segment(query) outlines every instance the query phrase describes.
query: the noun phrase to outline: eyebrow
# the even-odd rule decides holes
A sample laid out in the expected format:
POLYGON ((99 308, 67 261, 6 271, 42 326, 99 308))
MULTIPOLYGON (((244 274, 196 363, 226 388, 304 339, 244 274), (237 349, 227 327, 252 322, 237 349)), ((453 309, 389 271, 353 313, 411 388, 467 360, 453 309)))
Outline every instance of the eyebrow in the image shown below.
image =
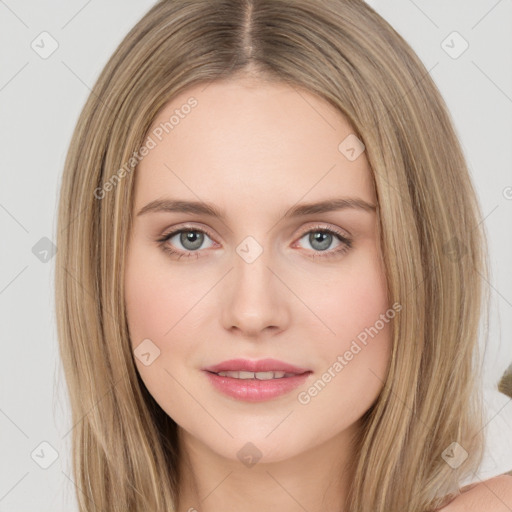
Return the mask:
MULTIPOLYGON (((290 207, 282 216, 284 218, 291 218, 346 209, 356 209, 369 212, 376 211, 376 206, 360 198, 348 198, 337 198, 311 203, 304 203, 290 207)), ((165 212, 178 213, 201 214, 225 220, 225 213, 212 204, 198 201, 188 201, 168 199, 158 199, 146 204, 137 214, 137 216, 152 212, 165 212)))

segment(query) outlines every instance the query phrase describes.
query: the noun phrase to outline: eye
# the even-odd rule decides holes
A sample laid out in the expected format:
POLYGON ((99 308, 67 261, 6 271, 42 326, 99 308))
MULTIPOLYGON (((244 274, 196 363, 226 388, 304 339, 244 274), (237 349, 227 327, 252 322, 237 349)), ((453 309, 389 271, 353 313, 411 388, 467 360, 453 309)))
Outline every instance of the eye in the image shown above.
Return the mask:
POLYGON ((311 248, 315 253, 310 256, 313 258, 319 257, 324 258, 339 256, 349 250, 352 246, 352 241, 348 238, 340 231, 330 228, 326 228, 322 226, 316 226, 316 227, 305 232, 304 232, 299 240, 306 239, 311 248), (335 249, 328 250, 336 239, 339 242, 335 249))
POLYGON ((211 238, 206 231, 198 228, 182 228, 164 235, 156 241, 159 242, 164 251, 172 255, 179 255, 179 259, 183 256, 190 257, 198 257, 200 254, 195 254, 201 247, 206 237, 211 238), (173 244, 179 243, 184 249, 175 250, 169 243, 175 238, 177 239, 173 244))

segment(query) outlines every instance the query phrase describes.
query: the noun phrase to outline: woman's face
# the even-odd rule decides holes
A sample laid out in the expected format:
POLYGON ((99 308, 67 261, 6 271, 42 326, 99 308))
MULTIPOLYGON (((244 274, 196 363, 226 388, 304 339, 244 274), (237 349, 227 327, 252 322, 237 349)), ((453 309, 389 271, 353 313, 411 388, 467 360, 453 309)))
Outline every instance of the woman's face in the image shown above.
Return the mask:
POLYGON ((186 439, 229 459, 242 459, 245 450, 267 462, 287 459, 328 441, 341 442, 356 431, 357 421, 370 408, 383 386, 391 350, 391 323, 396 311, 390 307, 377 233, 376 200, 367 159, 349 124, 333 107, 312 93, 282 85, 237 80, 196 86, 174 98, 153 122, 137 169, 133 224, 127 257, 125 298, 134 360, 146 387, 165 412, 181 427, 186 439), (235 358, 248 361, 246 369, 264 369, 266 373, 218 376, 204 369, 235 358), (293 377, 267 372, 285 367, 278 362, 267 367, 252 367, 249 363, 269 358, 297 367, 293 377), (211 215, 212 207, 223 216, 211 215))

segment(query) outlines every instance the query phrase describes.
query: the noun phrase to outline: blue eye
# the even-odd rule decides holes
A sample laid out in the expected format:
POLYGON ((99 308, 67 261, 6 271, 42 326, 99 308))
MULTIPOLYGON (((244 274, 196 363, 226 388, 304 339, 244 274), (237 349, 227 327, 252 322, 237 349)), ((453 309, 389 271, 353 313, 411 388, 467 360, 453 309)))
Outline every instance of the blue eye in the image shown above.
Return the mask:
MULTIPOLYGON (((308 242, 313 251, 313 254, 308 254, 309 257, 316 258, 326 258, 338 256, 348 251, 352 246, 352 241, 340 231, 319 226, 304 232, 298 240, 301 240, 308 235, 308 242), (336 249, 327 250, 336 238, 340 242, 336 249)), ((205 236, 211 240, 209 233, 203 229, 190 227, 176 230, 164 235, 157 240, 163 251, 173 256, 178 256, 178 259, 183 256, 188 257, 199 257, 199 251, 205 240, 205 236), (184 249, 174 249, 176 241, 172 244, 168 243, 175 237, 184 249)))
POLYGON ((311 255, 312 258, 338 256, 344 253, 352 247, 352 241, 341 233, 335 230, 325 228, 317 227, 318 228, 310 229, 304 233, 300 240, 307 237, 307 241, 312 248, 315 249, 315 253, 311 255), (336 249, 327 250, 336 239, 340 242, 336 249))
MULTIPOLYGON (((205 235, 209 237, 207 232, 201 229, 195 228, 183 228, 165 235, 156 241, 161 242, 161 246, 164 251, 172 255, 176 255, 189 257, 199 249, 203 243, 205 238, 205 235), (175 237, 178 237, 178 241, 184 248, 184 250, 175 250, 166 243, 175 237)), ((198 253, 195 257, 199 257, 198 253)))

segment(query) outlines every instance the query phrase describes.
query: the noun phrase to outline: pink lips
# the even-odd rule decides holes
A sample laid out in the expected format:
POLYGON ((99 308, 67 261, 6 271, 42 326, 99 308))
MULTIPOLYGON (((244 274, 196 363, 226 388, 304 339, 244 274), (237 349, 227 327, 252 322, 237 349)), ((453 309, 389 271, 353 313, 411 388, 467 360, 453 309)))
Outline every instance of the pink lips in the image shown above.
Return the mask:
POLYGON ((290 392, 305 382, 305 381, 313 371, 298 367, 273 359, 254 361, 238 359, 223 362, 203 369, 212 385, 219 391, 236 399, 251 402, 260 402, 274 398, 290 392), (287 373, 295 373, 293 376, 265 380, 251 379, 239 379, 216 374, 224 371, 237 371, 260 372, 281 371, 287 373))

